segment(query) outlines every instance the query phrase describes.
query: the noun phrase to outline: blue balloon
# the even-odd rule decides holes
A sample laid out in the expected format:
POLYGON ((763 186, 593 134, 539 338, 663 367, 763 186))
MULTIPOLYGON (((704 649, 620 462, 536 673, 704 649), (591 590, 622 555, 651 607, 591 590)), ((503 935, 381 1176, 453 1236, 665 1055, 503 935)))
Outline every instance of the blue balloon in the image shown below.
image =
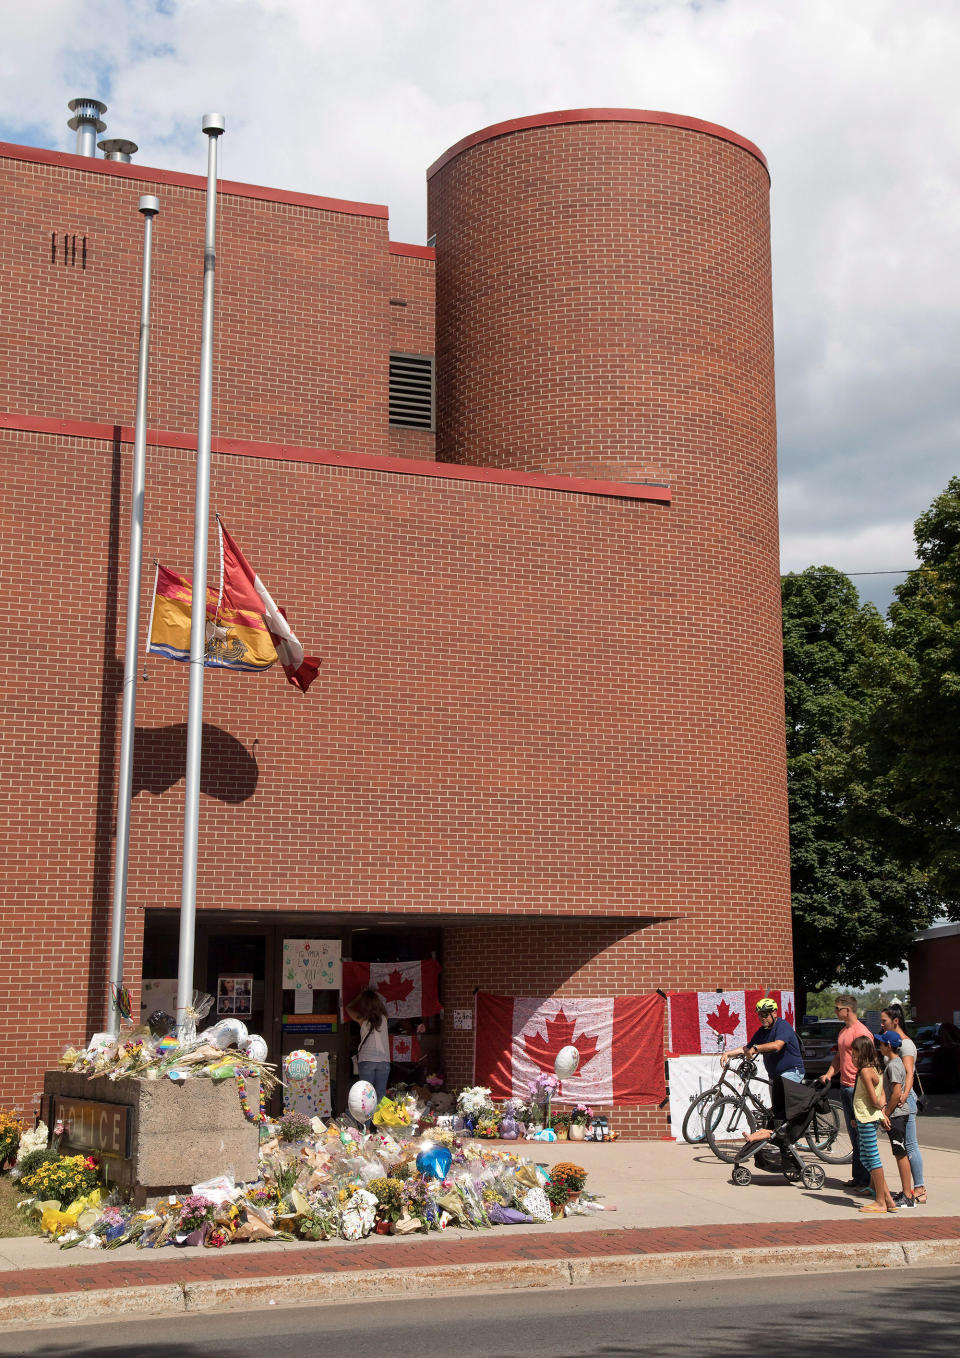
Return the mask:
POLYGON ((452 1164, 452 1153, 448 1148, 441 1146, 436 1146, 418 1153, 416 1161, 417 1170, 425 1177, 431 1177, 441 1180, 445 1178, 452 1164))

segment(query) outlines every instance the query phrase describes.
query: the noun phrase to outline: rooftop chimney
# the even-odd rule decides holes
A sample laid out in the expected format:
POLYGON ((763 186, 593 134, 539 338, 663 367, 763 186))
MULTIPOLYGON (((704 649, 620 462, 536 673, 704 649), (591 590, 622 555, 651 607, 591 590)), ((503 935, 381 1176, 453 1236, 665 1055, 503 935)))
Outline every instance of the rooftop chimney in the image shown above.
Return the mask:
POLYGON ((133 154, 139 149, 137 143, 121 138, 101 140, 97 146, 103 151, 105 159, 125 163, 129 163, 133 154))
POLYGON ((76 154, 94 158, 96 154, 95 135, 106 130, 106 125, 100 116, 107 111, 107 106, 100 101, 92 98, 76 98, 69 101, 68 106, 74 116, 68 120, 68 127, 77 132, 76 147, 76 154))

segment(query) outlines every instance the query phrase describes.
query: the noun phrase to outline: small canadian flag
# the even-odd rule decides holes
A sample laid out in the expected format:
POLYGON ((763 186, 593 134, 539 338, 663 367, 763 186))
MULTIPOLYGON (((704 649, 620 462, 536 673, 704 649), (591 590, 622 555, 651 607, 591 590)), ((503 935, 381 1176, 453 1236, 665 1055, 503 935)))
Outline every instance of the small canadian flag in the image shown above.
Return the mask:
POLYGON ((672 993, 669 997, 668 1021, 669 1029, 668 1049, 672 1055, 711 1054, 744 1046, 761 1025, 755 1006, 761 998, 771 998, 778 1004, 778 1014, 793 1026, 795 1019, 794 993, 788 990, 758 990, 692 992, 672 993))

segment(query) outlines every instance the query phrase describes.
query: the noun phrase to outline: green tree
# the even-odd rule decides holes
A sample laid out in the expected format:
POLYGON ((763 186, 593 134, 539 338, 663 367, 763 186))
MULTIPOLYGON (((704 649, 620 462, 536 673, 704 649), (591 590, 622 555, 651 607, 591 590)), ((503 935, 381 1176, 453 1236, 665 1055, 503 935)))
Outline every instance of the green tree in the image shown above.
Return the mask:
POLYGON ((920 564, 895 591, 895 600, 889 611, 891 644, 881 682, 888 700, 874 708, 864 733, 869 773, 882 793, 872 810, 877 818, 877 829, 905 862, 924 861, 932 893, 952 917, 960 919, 960 478, 954 478, 915 524, 915 537, 920 564))
POLYGON ((873 711, 887 699, 882 684, 890 674, 890 639, 882 618, 872 605, 861 606, 853 583, 840 572, 826 566, 783 577, 782 588, 794 955, 798 995, 820 991, 837 982, 849 987, 879 981, 888 967, 900 963, 916 930, 930 921, 930 903, 922 872, 891 851, 878 831, 881 821, 873 809, 877 794, 859 738, 873 711))

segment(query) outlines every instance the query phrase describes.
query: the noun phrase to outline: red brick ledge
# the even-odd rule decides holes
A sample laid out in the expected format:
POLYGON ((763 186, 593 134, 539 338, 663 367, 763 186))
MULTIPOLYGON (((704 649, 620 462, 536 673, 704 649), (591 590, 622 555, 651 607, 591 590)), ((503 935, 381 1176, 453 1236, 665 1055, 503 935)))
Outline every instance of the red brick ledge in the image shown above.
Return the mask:
POLYGON ((435 261, 436 251, 434 247, 390 241, 389 246, 389 254, 394 255, 435 261))
MULTIPOLYGON (((668 485, 603 481, 534 473, 511 472, 494 469, 366 454, 352 454, 310 449, 299 446, 220 438, 212 438, 212 450, 218 454, 317 465, 345 467, 398 475, 515 486, 665 504, 671 504, 671 491, 668 485)), ((0 412, 0 429, 103 441, 133 442, 134 430, 129 426, 0 412)), ((167 431, 147 430, 147 443, 152 446, 196 450, 196 436, 167 431)))
POLYGON ((849 1220, 717 1225, 571 1232, 529 1231, 522 1227, 498 1229, 472 1238, 452 1240, 437 1234, 424 1239, 372 1237, 354 1244, 326 1244, 246 1253, 242 1245, 185 1257, 171 1247, 158 1252, 132 1250, 130 1259, 0 1272, 0 1299, 180 1283, 197 1283, 386 1270, 390 1272, 449 1266, 535 1261, 559 1261, 716 1252, 872 1244, 904 1244, 960 1239, 960 1217, 932 1217, 868 1221, 854 1212, 849 1220))
MULTIPOLYGON (((0 142, 0 158, 47 165, 141 181, 152 184, 182 187, 206 191, 206 176, 148 167, 136 162, 126 163, 0 142)), ((218 183, 219 192, 239 197, 385 220, 390 216, 386 206, 300 193, 220 179, 218 183)))
POLYGON ((750 153, 759 161, 769 176, 769 169, 765 156, 755 144, 739 134, 722 126, 696 118, 663 112, 646 110, 602 108, 589 108, 553 112, 523 117, 494 124, 460 140, 440 156, 427 170, 428 181, 460 153, 479 144, 521 131, 575 123, 604 122, 620 122, 662 125, 696 132, 726 141, 750 153))

